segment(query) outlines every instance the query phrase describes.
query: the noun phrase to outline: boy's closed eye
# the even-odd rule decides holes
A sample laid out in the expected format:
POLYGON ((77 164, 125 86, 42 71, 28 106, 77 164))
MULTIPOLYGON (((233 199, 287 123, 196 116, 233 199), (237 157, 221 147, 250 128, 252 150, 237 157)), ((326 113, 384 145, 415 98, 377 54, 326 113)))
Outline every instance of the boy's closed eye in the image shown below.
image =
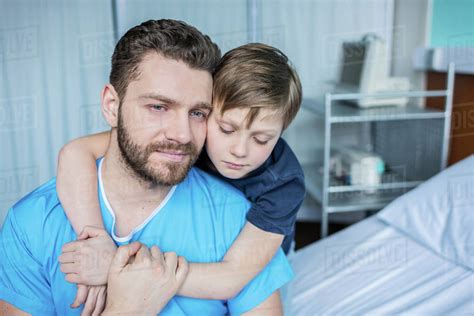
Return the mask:
POLYGON ((256 137, 254 137, 255 142, 260 145, 265 145, 267 144, 269 140, 261 140, 256 137))
MULTIPOLYGON (((219 130, 223 133, 228 135, 233 133, 235 130, 231 128, 227 127, 223 127, 222 125, 219 125, 219 130)), ((253 137, 254 141, 258 144, 261 145, 265 145, 274 137, 272 137, 269 139, 262 139, 257 137, 253 137)))
POLYGON ((229 128, 225 128, 219 125, 219 128, 222 133, 226 134, 230 134, 234 132, 234 130, 229 128))

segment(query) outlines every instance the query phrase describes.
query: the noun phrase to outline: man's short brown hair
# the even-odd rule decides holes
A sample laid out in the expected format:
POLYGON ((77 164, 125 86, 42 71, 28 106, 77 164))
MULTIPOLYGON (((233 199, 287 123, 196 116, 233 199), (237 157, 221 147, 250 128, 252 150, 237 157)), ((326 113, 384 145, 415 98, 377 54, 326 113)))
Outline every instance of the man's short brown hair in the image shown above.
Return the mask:
POLYGON ((214 78, 213 98, 214 107, 222 114, 226 111, 235 108, 250 108, 247 118, 247 126, 250 126, 258 115, 261 108, 273 109, 283 120, 283 130, 287 128, 299 110, 302 98, 302 89, 299 77, 296 72, 290 64, 286 55, 276 48, 261 43, 251 43, 233 49, 225 54, 216 70, 214 78))
POLYGON ((155 52, 165 57, 184 62, 190 67, 194 69, 203 70, 213 73, 220 60, 221 54, 218 47, 208 36, 203 34, 195 28, 181 21, 163 19, 161 20, 150 20, 143 23, 128 30, 118 42, 115 48, 112 58, 112 65, 109 80, 117 92, 120 99, 123 100, 129 83, 138 78, 140 74, 138 68, 145 55, 155 52))

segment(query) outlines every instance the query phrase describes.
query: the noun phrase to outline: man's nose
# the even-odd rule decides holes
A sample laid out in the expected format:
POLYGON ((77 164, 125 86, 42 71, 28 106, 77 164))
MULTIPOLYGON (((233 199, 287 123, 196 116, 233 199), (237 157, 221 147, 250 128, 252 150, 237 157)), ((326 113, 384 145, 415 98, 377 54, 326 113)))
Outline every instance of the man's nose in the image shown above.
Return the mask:
POLYGON ((167 139, 173 141, 183 144, 186 144, 192 141, 192 134, 191 130, 189 117, 187 114, 183 114, 179 113, 170 121, 166 130, 165 133, 167 139))
POLYGON ((239 158, 243 158, 247 156, 248 149, 247 146, 247 140, 243 137, 239 137, 236 141, 231 147, 231 152, 235 157, 239 158))

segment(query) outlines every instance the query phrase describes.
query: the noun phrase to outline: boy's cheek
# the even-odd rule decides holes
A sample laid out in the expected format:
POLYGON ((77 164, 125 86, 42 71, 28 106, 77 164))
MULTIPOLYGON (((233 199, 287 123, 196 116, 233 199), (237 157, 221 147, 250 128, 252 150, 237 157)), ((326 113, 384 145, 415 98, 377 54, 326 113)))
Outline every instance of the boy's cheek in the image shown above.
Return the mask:
POLYGON ((207 128, 206 148, 207 146, 211 147, 206 149, 211 149, 211 150, 215 148, 216 144, 222 144, 224 140, 222 136, 220 137, 218 130, 218 129, 215 123, 208 123, 207 128))

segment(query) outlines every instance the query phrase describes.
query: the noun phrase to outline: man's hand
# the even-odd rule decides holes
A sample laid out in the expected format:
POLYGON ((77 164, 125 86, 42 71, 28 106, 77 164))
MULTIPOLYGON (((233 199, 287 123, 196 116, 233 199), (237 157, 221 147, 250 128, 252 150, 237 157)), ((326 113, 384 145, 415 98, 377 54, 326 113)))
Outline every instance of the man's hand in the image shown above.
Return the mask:
POLYGON ((77 286, 78 288, 75 301, 70 307, 76 308, 85 303, 82 311, 80 316, 90 316, 88 315, 97 316, 101 315, 101 314, 104 309, 106 300, 106 286, 89 286, 78 284, 77 286))
POLYGON ((78 283, 86 285, 106 285, 109 268, 117 248, 109 234, 104 230, 90 226, 86 226, 76 241, 65 244, 62 249, 62 253, 59 257, 60 267, 61 271, 66 274, 66 281, 74 283, 78 283))
POLYGON ((157 247, 153 246, 150 251, 145 245, 135 242, 119 248, 114 258, 109 272, 106 309, 102 315, 112 315, 116 313, 131 315, 157 315, 173 296, 177 293, 188 273, 188 265, 185 259, 182 257, 177 258, 176 253, 166 253, 163 255, 157 247))

